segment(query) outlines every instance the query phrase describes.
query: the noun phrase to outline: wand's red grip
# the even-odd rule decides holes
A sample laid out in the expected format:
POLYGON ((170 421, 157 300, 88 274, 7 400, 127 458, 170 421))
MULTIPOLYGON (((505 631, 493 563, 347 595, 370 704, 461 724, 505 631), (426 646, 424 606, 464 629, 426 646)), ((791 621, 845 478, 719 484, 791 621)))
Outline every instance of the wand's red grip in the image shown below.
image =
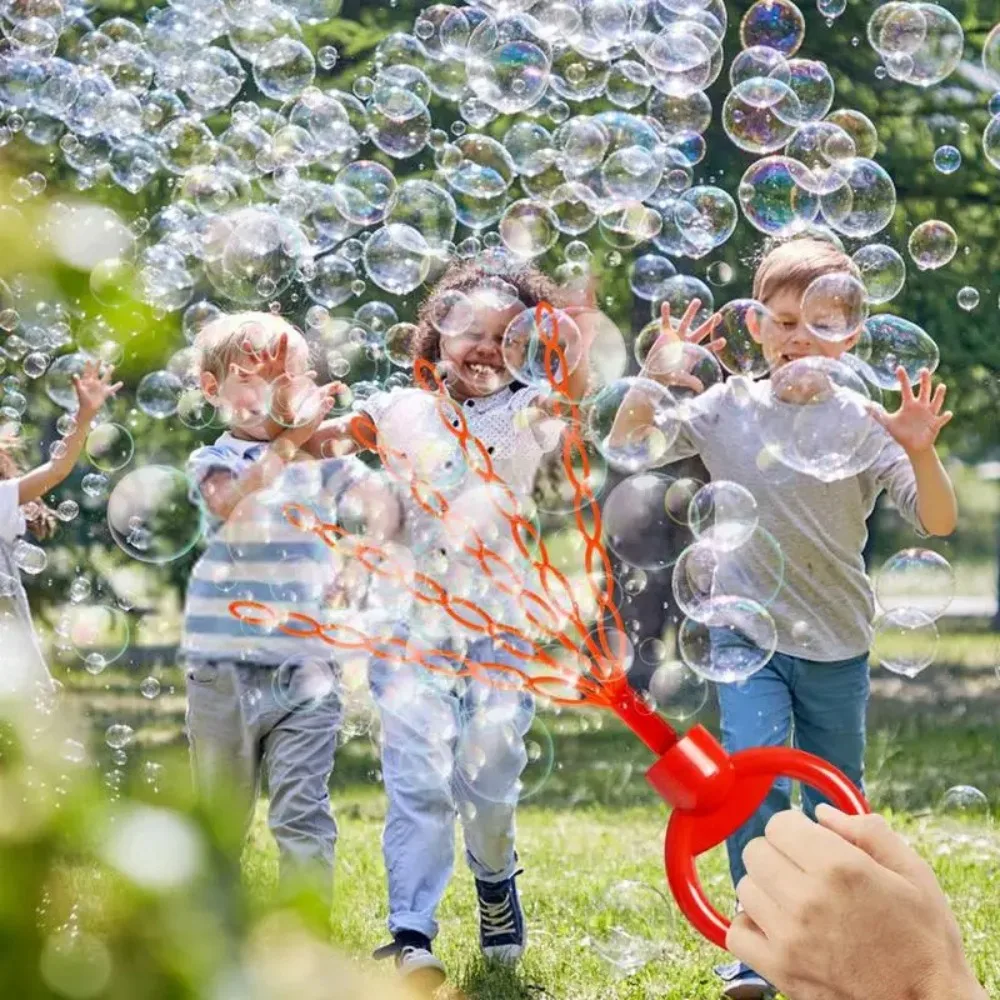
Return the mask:
POLYGON ((870 812, 865 798, 852 782, 829 762, 801 750, 775 747, 747 749, 729 756, 707 730, 697 725, 648 771, 648 780, 674 807, 665 838, 665 861, 668 884, 681 911, 696 929, 720 948, 724 948, 730 922, 710 903, 696 873, 696 858, 719 844, 743 825, 761 805, 776 779, 784 777, 800 781, 818 791, 844 812, 859 814, 870 812))

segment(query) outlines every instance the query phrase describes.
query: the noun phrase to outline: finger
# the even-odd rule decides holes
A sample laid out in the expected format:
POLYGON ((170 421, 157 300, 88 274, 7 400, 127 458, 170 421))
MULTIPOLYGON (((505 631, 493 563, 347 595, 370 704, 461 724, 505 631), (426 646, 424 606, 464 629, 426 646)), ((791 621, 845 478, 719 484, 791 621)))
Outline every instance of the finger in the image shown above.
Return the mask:
POLYGON ((801 811, 788 809, 775 814, 768 822, 765 832, 766 841, 783 854, 787 859, 805 872, 822 871, 838 861, 851 863, 853 851, 840 837, 809 819, 801 811))
POLYGON ((664 301, 661 305, 661 329, 665 331, 672 330, 671 317, 671 310, 669 301, 664 301))
POLYGON ((900 384, 900 389, 903 403, 911 402, 915 399, 909 377, 904 367, 900 366, 896 368, 896 377, 900 384))
POLYGON ((731 924, 726 936, 726 948, 738 959, 772 982, 776 981, 777 964, 775 951, 765 935, 745 912, 737 915, 731 924))
POLYGON ((687 340, 687 334, 694 319, 701 306, 701 300, 695 297, 687 306, 682 316, 678 331, 687 340))
MULTIPOLYGON (((766 936, 770 930, 772 934, 787 919, 780 905, 769 893, 756 878, 748 875, 741 879, 736 888, 736 893, 746 915, 766 936)), ((798 872, 800 878, 803 873, 798 872)))
POLYGON ((120 381, 108 387, 109 394, 114 395, 123 387, 124 383, 120 381))
POLYGON ((931 399, 931 406, 932 410, 935 414, 939 414, 943 406, 947 390, 945 383, 939 383, 935 390, 931 399))
POLYGON ((687 338, 689 342, 698 343, 711 334, 720 320, 719 314, 715 314, 702 324, 692 333, 687 338))
POLYGON ((793 886, 800 881, 804 873, 803 867, 790 858, 766 836, 756 838, 747 845, 743 852, 743 860, 747 873, 777 902, 790 902, 795 895, 793 886))
POLYGON ((928 403, 931 397, 932 383, 930 370, 925 367, 920 370, 919 375, 919 389, 918 398, 921 403, 928 403))
POLYGON ((902 875, 924 875, 926 871, 925 864, 918 854, 893 830, 882 816, 874 814, 860 816, 847 814, 827 804, 821 804, 816 811, 817 820, 821 827, 832 832, 852 846, 862 851, 869 857, 883 867, 902 875))
POLYGON ((717 338, 706 345, 706 347, 709 351, 715 354, 721 353, 725 348, 727 344, 726 338, 717 338))
POLYGON ((934 424, 935 432, 938 432, 951 421, 954 415, 952 411, 947 411, 937 419, 934 424))

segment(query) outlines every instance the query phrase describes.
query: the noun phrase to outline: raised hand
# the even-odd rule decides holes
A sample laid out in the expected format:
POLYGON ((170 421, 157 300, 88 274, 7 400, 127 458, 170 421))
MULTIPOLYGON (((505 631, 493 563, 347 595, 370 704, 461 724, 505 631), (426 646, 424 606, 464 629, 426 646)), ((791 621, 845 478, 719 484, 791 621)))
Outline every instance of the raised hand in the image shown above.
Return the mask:
POLYGON ((79 416, 89 419, 99 411, 106 401, 117 393, 122 386, 123 382, 109 383, 114 370, 112 365, 103 365, 95 360, 87 360, 81 374, 72 378, 79 406, 79 416))
POLYGON ((944 383, 940 383, 933 389, 930 370, 922 368, 918 376, 919 391, 915 394, 903 366, 896 369, 901 393, 900 407, 891 414, 880 406, 872 406, 871 411, 873 417, 900 445, 910 456, 926 452, 933 447, 941 430, 953 417, 952 411, 941 412, 947 391, 944 383))
MULTIPOLYGON (((701 305, 700 300, 696 298, 690 302, 676 327, 672 323, 669 302, 663 302, 661 309, 661 332, 648 353, 643 366, 643 374, 653 378, 665 385, 689 389, 696 394, 705 390, 701 380, 686 370, 677 346, 685 343, 700 344, 710 336, 720 320, 719 314, 715 314, 692 330, 694 319, 701 305)), ((715 338, 706 344, 707 349, 717 354, 726 346, 725 338, 715 338)))

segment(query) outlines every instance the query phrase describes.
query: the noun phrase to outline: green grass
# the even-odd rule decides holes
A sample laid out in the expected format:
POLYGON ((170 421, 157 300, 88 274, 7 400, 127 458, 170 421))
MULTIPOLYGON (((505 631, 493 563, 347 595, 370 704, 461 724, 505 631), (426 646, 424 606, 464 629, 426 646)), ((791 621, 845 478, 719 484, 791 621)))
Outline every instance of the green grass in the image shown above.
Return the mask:
MULTIPOLYGON (((436 948, 447 965, 453 988, 480 1000, 550 997, 562 1000, 707 1000, 719 994, 710 967, 724 956, 695 935, 668 903, 663 904, 654 934, 666 957, 626 977, 604 962, 587 941, 593 922, 605 918, 608 893, 621 880, 636 880, 665 892, 661 842, 668 812, 642 778, 651 758, 638 741, 611 718, 584 711, 539 715, 533 737, 553 754, 532 765, 527 780, 538 791, 520 808, 518 847, 525 874, 520 882, 532 941, 523 966, 513 974, 485 968, 479 960, 472 879, 458 853, 454 878, 440 908, 441 934, 436 948)), ((1000 744, 995 737, 1000 691, 996 673, 998 641, 993 634, 944 634, 937 663, 912 681, 874 670, 868 761, 869 796, 931 861, 956 909, 975 971, 993 995, 1000 991, 1000 950, 995 931, 1000 924, 1000 744), (938 808, 943 792, 957 784, 974 784, 990 798, 992 815, 970 818, 955 817, 938 808)), ((379 842, 384 809, 373 742, 364 735, 348 742, 339 752, 333 782, 335 807, 340 825, 332 939, 347 952, 362 958, 385 940, 386 890, 379 842)), ((88 705, 96 728, 132 718, 141 743, 173 745, 160 753, 183 754, 179 725, 183 705, 176 671, 164 671, 164 695, 149 703, 137 696, 138 677, 109 673, 99 678, 73 674, 70 689, 88 705)), ((265 824, 266 803, 261 803, 244 858, 245 878, 254 896, 266 898, 275 885, 278 858, 265 824)), ((703 878, 718 906, 729 907, 732 899, 723 852, 716 849, 701 864, 703 878)), ((712 729, 716 721, 710 705, 698 718, 712 729)))

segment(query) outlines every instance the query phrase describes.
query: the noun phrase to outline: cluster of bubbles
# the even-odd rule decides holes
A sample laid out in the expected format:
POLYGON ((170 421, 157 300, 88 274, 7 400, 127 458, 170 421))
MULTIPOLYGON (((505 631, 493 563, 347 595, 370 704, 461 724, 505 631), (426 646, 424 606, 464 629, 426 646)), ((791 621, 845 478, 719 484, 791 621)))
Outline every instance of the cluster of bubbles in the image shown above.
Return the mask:
MULTIPOLYGON (((640 592, 649 572, 670 571, 684 618, 677 661, 656 646, 637 652, 655 670, 654 701, 701 706, 705 680, 742 680, 760 664, 723 634, 751 636, 764 653, 774 648, 775 626, 768 610, 785 576, 780 547, 758 523, 752 496, 733 483, 696 484, 656 471, 691 414, 692 399, 731 374, 759 378, 770 368, 756 336, 771 314, 753 298, 730 301, 720 311, 726 349, 717 356, 700 345, 658 346, 660 306, 677 316, 696 297, 706 319, 734 272, 724 261, 705 263, 703 279, 687 273, 727 243, 742 219, 763 236, 782 239, 808 232, 850 248, 858 272, 819 279, 804 295, 803 314, 811 336, 851 348, 840 360, 804 359, 785 366, 760 407, 769 465, 833 481, 860 472, 874 459, 867 406, 898 388, 895 372, 937 368, 938 346, 917 324, 882 310, 904 289, 908 262, 882 236, 897 207, 894 182, 877 160, 879 137, 873 121, 855 108, 835 108, 835 81, 824 62, 804 56, 805 17, 791 0, 759 0, 744 12, 721 106, 715 110, 706 91, 723 76, 727 10, 721 0, 664 0, 631 4, 431 5, 419 12, 411 32, 388 35, 348 92, 323 80, 339 59, 330 45, 312 52, 302 30, 337 16, 340 0, 172 2, 138 24, 118 16, 99 22, 80 9, 47 0, 6 5, 7 47, 0 57, 1 140, 49 148, 82 193, 109 184, 134 197, 168 193, 159 211, 124 224, 111 210, 83 202, 53 201, 45 227, 61 259, 90 273, 90 291, 104 305, 132 295, 161 314, 177 314, 186 345, 138 384, 134 403, 144 417, 200 430, 222 421, 194 378, 194 340, 223 310, 294 309, 324 373, 350 384, 339 412, 379 389, 407 386, 415 326, 401 318, 410 296, 437 279, 451 262, 479 257, 490 266, 531 261, 560 248, 556 278, 567 286, 587 273, 596 239, 613 267, 634 249, 628 284, 654 320, 631 339, 603 317, 584 359, 574 318, 557 316, 568 366, 588 365, 593 379, 584 411, 592 489, 600 494, 608 466, 629 476, 604 499, 607 543, 625 565, 624 592, 640 592), (734 148, 754 158, 731 193, 696 176, 714 110, 734 148), (613 433, 623 405, 654 416, 643 435, 613 433), (769 569, 762 592, 747 592, 739 568, 749 556, 769 569), (666 544, 671 522, 691 530, 691 545, 674 554, 666 544), (625 376, 631 356, 657 379, 625 376), (84 246, 76 233, 99 233, 84 246)), ((130 559, 160 566, 191 552, 206 527, 182 472, 164 463, 133 468, 136 448, 130 429, 105 411, 88 434, 84 501, 106 505, 111 537, 130 559)), ((64 307, 31 301, 32 289, 0 287, 4 356, 23 370, 3 381, 3 426, 17 434, 34 381, 66 412, 58 429, 70 432, 76 403, 72 380, 90 356, 117 363, 126 350, 100 318, 81 327, 64 307)), ((957 68, 964 40, 956 18, 935 3, 891 2, 872 12, 867 35, 889 78, 925 88, 939 83, 957 68)), ((118 657, 123 624, 105 609, 73 612, 69 639, 94 673, 118 657)), ((504 339, 504 364, 523 383, 545 385, 545 331, 526 312, 511 322, 504 339)), ((958 236, 948 221, 929 219, 912 230, 906 251, 920 271, 945 267, 957 252, 958 236)), ((567 514, 575 502, 565 476, 550 466, 532 501, 535 514, 567 514)), ((424 479, 459 484, 465 460, 447 448, 418 456, 424 479)), ((471 297, 457 291, 432 321, 442 337, 460 335, 470 323, 471 297)), ((923 608, 882 602, 882 629, 919 631, 923 608)), ((987 159, 1000 169, 1000 105, 982 136, 987 159)), ((22 541, 14 559, 26 574, 45 569, 45 552, 22 541)), ((1000 25, 983 46, 983 68, 1000 79, 1000 25)), ((46 189, 43 173, 17 180, 13 195, 26 203, 46 189)), ((958 170, 959 150, 946 144, 934 153, 937 170, 958 170)), ((517 298, 499 275, 489 290, 498 306, 517 298)), ((964 287, 957 298, 962 309, 976 308, 979 292, 964 287)), ((819 0, 828 19, 843 13, 843 0, 819 0)), ((77 510, 66 500, 58 515, 70 521, 77 510)))

